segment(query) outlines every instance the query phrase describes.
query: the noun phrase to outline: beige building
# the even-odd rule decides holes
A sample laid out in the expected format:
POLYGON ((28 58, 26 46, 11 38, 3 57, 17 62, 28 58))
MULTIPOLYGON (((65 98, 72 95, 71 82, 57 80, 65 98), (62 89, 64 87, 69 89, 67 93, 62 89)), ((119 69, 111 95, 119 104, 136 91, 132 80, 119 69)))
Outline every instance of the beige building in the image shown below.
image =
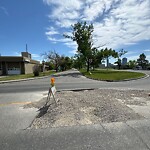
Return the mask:
POLYGON ((33 73, 33 66, 37 64, 38 66, 40 63, 41 62, 34 60, 31 59, 31 54, 27 52, 21 52, 22 56, 0 56, 0 75, 5 75, 20 74, 26 74, 33 73))

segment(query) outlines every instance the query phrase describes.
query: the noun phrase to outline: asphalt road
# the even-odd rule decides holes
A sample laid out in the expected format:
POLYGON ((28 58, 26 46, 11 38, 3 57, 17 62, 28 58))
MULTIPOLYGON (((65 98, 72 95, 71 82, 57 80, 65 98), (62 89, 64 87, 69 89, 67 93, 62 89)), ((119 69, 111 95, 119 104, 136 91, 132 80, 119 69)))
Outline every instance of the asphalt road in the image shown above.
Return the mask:
MULTIPOLYGON (((19 82, 14 82, 10 83, 0 84, 0 150, 40 150, 42 149, 47 150, 78 150, 82 149, 85 150, 89 149, 92 150, 110 150, 114 149, 123 150, 127 149, 136 150, 150 150, 150 134, 149 130, 150 124, 150 120, 140 120, 132 121, 125 123, 120 122, 116 123, 103 124, 84 126, 79 126, 59 128, 51 128, 36 130, 31 130, 27 129, 37 113, 38 113, 36 109, 23 109, 23 105, 31 101, 35 101, 40 99, 43 95, 47 93, 50 83, 50 77, 45 78, 19 82)), ((96 81, 83 77, 79 72, 75 70, 71 70, 66 72, 55 75, 56 82, 56 86, 57 90, 78 89, 99 88, 132 89, 150 90, 150 77, 142 79, 123 82, 110 82, 96 81)), ((144 71, 145 73, 150 74, 150 71, 144 71)))
MULTIPOLYGON (((150 77, 143 79, 121 82, 111 82, 99 81, 88 79, 82 76, 81 75, 78 71, 74 70, 70 70, 72 71, 66 71, 65 73, 61 73, 57 75, 54 75, 56 82, 57 91, 58 90, 73 89, 100 88, 110 88, 129 89, 139 89, 150 90, 150 77)), ((27 92, 31 92, 44 91, 48 90, 48 89, 50 85, 50 79, 51 77, 52 76, 41 79, 30 80, 19 82, 12 82, 10 83, 0 84, 0 93, 17 93, 22 92, 20 93, 27 92)), ((150 71, 141 71, 143 72, 149 75, 150 75, 150 71)))

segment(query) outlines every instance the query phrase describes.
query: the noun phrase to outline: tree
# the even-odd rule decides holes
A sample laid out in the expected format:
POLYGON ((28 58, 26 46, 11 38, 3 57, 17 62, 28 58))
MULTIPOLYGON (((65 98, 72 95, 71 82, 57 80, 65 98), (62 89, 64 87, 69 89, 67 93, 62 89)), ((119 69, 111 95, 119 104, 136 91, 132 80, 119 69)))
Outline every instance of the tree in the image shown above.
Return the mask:
POLYGON ((126 64, 128 65, 130 69, 132 69, 136 67, 137 61, 135 60, 128 60, 130 61, 126 64))
POLYGON ((71 69, 72 65, 73 64, 72 59, 68 58, 70 57, 61 56, 60 59, 60 68, 63 72, 64 71, 68 69, 71 69))
POLYGON ((78 54, 75 54, 74 58, 73 59, 73 67, 79 69, 80 71, 81 67, 82 69, 85 64, 84 63, 85 61, 83 56, 78 54))
POLYGON ((137 58, 137 64, 143 68, 141 69, 146 69, 146 68, 148 65, 149 61, 147 59, 146 61, 146 56, 143 52, 142 55, 141 53, 138 60, 137 58))
POLYGON ((109 67, 109 61, 110 57, 112 57, 117 58, 118 54, 115 50, 104 48, 106 49, 102 49, 101 51, 103 59, 107 59, 106 60, 107 67, 109 67))
POLYGON ((56 71, 57 73, 59 70, 64 71, 71 68, 73 64, 73 60, 66 56, 66 58, 63 54, 62 56, 57 53, 58 52, 52 51, 48 51, 50 52, 44 52, 46 53, 42 54, 45 58, 46 59, 47 59, 50 61, 46 63, 50 66, 49 67, 53 69, 53 67, 56 71))
POLYGON ((73 61, 72 58, 71 58, 67 56, 65 57, 66 69, 71 69, 73 65, 73 61))
POLYGON ((61 58, 61 57, 57 52, 53 51, 48 51, 50 52, 46 52, 43 54, 42 55, 47 59, 54 64, 56 72, 58 72, 60 66, 61 58))
POLYGON ((118 60, 114 63, 117 64, 119 70, 121 67, 121 59, 119 57, 118 60))
POLYGON ((118 52, 117 51, 117 56, 118 60, 114 63, 118 65, 118 69, 122 68, 121 67, 121 57, 128 52, 122 49, 118 52))
POLYGON ((103 55, 101 51, 97 50, 97 49, 96 47, 93 51, 92 59, 91 66, 93 67, 93 71, 96 67, 99 67, 99 63, 100 65, 103 58, 103 55))
POLYGON ((45 62, 45 65, 48 66, 49 66, 49 70, 54 70, 55 68, 55 64, 54 66, 53 62, 49 61, 50 62, 45 62))
POLYGON ((90 67, 92 58, 92 54, 94 49, 93 48, 93 43, 92 34, 94 30, 94 28, 92 24, 88 25, 87 24, 86 22, 79 22, 73 25, 72 26, 72 31, 73 29, 72 36, 64 35, 66 38, 69 38, 76 42, 78 46, 77 50, 78 54, 83 56, 86 62, 87 66, 87 72, 89 72, 90 67))
POLYGON ((128 52, 124 50, 122 48, 118 53, 118 57, 120 58, 125 54, 128 52))

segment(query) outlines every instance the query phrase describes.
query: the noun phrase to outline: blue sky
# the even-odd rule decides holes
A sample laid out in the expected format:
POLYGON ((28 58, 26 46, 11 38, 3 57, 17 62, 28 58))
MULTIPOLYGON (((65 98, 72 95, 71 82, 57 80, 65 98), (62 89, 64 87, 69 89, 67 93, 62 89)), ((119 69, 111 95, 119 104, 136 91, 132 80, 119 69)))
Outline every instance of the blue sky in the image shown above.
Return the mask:
POLYGON ((28 50, 32 55, 33 59, 42 60, 41 54, 48 51, 53 50, 57 51, 59 54, 63 54, 67 56, 73 56, 76 51, 77 47, 76 43, 69 39, 65 39, 63 36, 64 33, 71 34, 71 25, 79 21, 86 21, 89 23, 93 23, 94 27, 94 31, 93 35, 94 41, 95 46, 100 46, 105 44, 105 47, 112 48, 116 50, 123 49, 128 51, 127 55, 123 55, 130 60, 137 59, 141 53, 145 53, 148 60, 150 61, 150 0, 68 0, 4 0, 0 0, 0 54, 3 56, 7 55, 18 56, 23 51, 25 51, 25 45, 28 44, 28 50))

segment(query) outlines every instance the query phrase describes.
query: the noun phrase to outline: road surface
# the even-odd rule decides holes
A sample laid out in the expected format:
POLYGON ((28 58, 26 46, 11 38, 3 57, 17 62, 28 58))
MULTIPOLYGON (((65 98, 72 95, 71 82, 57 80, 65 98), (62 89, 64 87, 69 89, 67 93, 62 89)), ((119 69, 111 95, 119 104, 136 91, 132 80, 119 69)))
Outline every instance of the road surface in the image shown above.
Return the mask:
MULTIPOLYGON (((129 89, 139 89, 150 90, 150 77, 143 79, 121 82, 111 82, 99 81, 88 79, 84 77, 76 70, 71 70, 69 71, 64 72, 66 73, 61 73, 57 75, 54 75, 56 82, 57 91, 58 90, 70 89, 97 88, 110 88, 129 89)), ((48 90, 48 89, 50 85, 50 80, 51 76, 42 79, 38 79, 25 81, 19 82, 12 82, 10 83, 0 84, 0 93, 17 93, 22 92, 20 93, 27 92, 35 92, 39 91, 39 92, 48 90)), ((150 75, 150 71, 142 71, 145 73, 149 75, 150 75)))
MULTIPOLYGON (((23 105, 32 101, 36 101, 42 98, 43 94, 46 94, 50 84, 50 77, 45 78, 20 82, 15 82, 3 84, 0 84, 0 150, 28 150, 32 149, 39 150, 43 149, 46 150, 77 150, 84 149, 97 150, 104 149, 108 150, 115 149, 123 149, 121 150, 129 149, 136 150, 140 149, 145 150, 150 150, 150 120, 140 120, 130 121, 126 123, 119 122, 115 123, 103 124, 80 126, 67 127, 59 128, 51 128, 34 130, 30 130, 27 128, 30 124, 34 118, 37 113, 38 113, 36 109, 23 109, 23 105)), ((150 79, 149 77, 142 79, 123 82, 112 82, 96 81, 83 77, 79 72, 75 70, 71 70, 54 76, 56 80, 56 86, 57 90, 97 88, 101 88, 108 89, 106 88, 125 89, 133 89, 150 90, 150 79)), ((148 74, 150 74, 150 71, 144 71, 148 74)))

